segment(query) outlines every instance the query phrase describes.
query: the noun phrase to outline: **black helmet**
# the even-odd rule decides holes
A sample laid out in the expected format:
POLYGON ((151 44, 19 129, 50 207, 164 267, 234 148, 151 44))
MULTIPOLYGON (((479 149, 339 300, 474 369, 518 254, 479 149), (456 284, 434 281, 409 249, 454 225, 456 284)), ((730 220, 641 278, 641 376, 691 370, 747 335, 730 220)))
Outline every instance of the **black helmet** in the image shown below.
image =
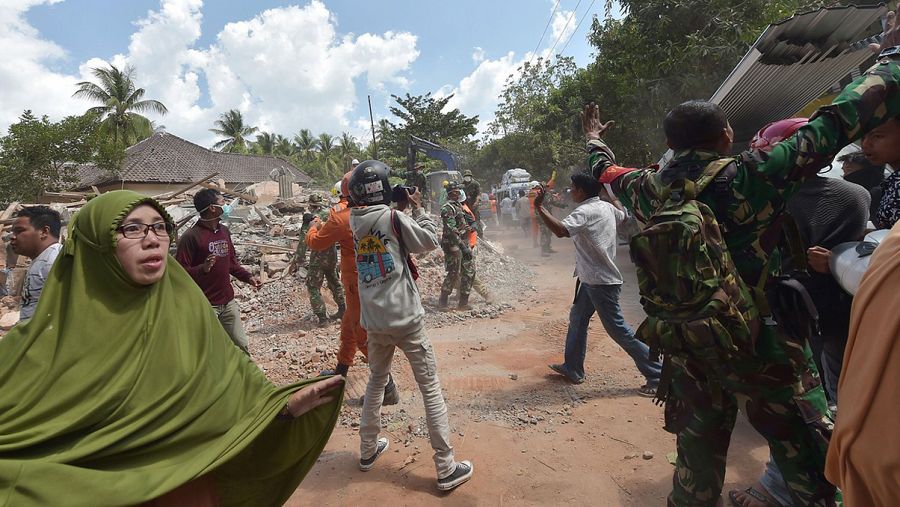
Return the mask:
POLYGON ((349 190, 352 201, 358 205, 367 205, 390 204, 392 193, 389 181, 390 167, 378 160, 366 160, 357 166, 351 174, 349 182, 349 190))

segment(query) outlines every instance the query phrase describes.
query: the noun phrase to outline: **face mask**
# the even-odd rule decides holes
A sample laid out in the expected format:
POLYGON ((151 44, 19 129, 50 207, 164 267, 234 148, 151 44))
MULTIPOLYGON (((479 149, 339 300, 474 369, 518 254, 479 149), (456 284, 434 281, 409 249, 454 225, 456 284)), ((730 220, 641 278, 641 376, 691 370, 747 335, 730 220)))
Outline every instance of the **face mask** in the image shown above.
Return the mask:
POLYGON ((471 177, 467 176, 462 179, 465 179, 463 180, 467 182, 471 181, 471 177))
POLYGON ((218 218, 221 220, 225 220, 229 217, 231 212, 234 206, 230 203, 228 204, 223 205, 225 206, 221 206, 222 212, 221 216, 218 218))
POLYGON ((464 190, 460 190, 460 196, 458 200, 460 202, 462 202, 466 200, 466 195, 464 190))

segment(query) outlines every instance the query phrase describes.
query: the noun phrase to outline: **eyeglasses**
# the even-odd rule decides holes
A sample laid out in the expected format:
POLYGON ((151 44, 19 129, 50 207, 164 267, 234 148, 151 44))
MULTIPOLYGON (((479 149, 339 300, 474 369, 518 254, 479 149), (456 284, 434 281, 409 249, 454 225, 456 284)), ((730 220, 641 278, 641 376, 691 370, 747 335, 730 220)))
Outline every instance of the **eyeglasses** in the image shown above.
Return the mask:
POLYGON ((116 230, 122 233, 125 238, 132 239, 145 239, 151 230, 159 238, 164 238, 168 239, 174 230, 173 224, 169 222, 158 222, 153 224, 131 223, 120 226, 116 230))

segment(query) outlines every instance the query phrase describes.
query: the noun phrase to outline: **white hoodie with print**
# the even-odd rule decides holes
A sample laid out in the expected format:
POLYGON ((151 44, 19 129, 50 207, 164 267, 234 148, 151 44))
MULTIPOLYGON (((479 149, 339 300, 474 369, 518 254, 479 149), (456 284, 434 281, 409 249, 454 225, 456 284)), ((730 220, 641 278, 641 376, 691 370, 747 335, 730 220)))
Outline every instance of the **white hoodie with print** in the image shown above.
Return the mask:
POLYGON ((385 205, 378 205, 351 209, 350 225, 354 238, 358 276, 362 327, 370 333, 397 335, 408 334, 422 326, 424 313, 418 288, 406 263, 406 253, 416 254, 428 252, 438 247, 435 224, 428 214, 417 208, 413 211, 413 217, 392 209, 385 205), (402 249, 393 223, 399 228, 403 245, 402 249))

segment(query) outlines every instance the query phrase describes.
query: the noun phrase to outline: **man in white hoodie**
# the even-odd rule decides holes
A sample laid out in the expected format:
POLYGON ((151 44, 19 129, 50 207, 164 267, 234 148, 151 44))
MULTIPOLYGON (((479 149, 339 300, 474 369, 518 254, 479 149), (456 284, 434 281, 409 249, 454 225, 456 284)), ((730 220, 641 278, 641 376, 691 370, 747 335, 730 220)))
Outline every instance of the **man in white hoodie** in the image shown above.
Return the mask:
POLYGON ((406 190, 400 190, 412 211, 412 219, 401 211, 391 209, 392 193, 388 179, 391 169, 381 162, 370 160, 362 163, 352 173, 349 184, 352 203, 350 222, 356 248, 362 326, 367 330, 370 374, 363 405, 360 427, 360 470, 371 470, 377 458, 390 446, 387 438, 379 438, 381 406, 394 352, 397 347, 406 355, 423 398, 429 435, 438 476, 437 487, 441 490, 450 490, 469 480, 473 473, 473 465, 468 461, 456 462, 449 439, 450 432, 446 404, 440 388, 433 348, 425 333, 424 312, 415 279, 417 275, 409 255, 435 250, 438 246, 434 221, 422 210, 419 190, 410 196, 406 190))

